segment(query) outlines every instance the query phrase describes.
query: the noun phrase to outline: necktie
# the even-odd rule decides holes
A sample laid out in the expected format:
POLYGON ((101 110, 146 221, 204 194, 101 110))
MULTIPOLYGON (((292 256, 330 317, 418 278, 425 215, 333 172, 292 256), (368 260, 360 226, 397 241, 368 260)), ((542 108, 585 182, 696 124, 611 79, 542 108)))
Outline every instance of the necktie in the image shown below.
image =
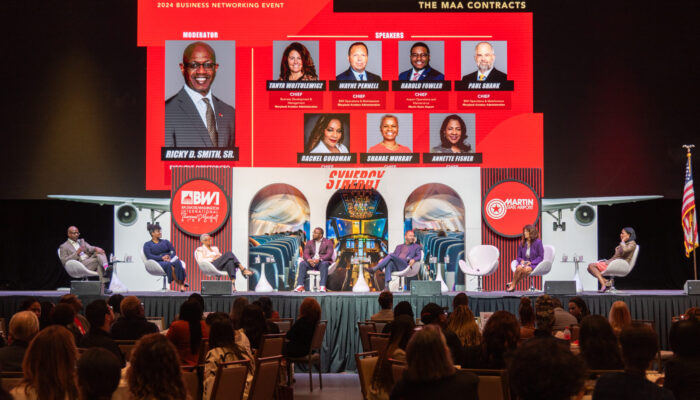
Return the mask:
POLYGON ((417 81, 420 75, 420 72, 415 72, 411 80, 413 81, 417 81))
POLYGON ((485 79, 485 75, 481 74, 480 73, 478 80, 480 81, 484 81, 485 79))
POLYGON ((360 81, 364 81, 365 80, 365 76, 363 72, 362 74, 359 75, 360 81))
POLYGON ((207 129, 211 140, 214 146, 218 146, 218 134, 216 130, 216 122, 214 112, 208 98, 201 98, 205 103, 207 108, 206 113, 207 129))

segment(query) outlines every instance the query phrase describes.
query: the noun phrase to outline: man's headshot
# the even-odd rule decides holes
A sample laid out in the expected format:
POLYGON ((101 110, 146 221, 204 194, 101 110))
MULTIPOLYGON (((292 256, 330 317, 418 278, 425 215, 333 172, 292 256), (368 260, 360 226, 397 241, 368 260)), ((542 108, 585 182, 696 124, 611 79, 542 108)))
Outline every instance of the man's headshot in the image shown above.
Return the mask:
MULTIPOLYGON (((172 53, 177 51, 181 57, 178 67, 182 80, 178 82, 171 64, 166 64, 166 91, 176 85, 180 88, 176 94, 168 98, 165 103, 165 147, 233 147, 235 132, 235 109, 212 93, 213 85, 221 64, 217 62, 217 53, 211 45, 202 41, 187 44, 180 53, 181 42, 166 43, 166 63, 176 57, 172 53)), ((224 61, 232 63, 227 68, 226 85, 219 85, 222 92, 235 91, 232 83, 234 67, 232 57, 226 57, 224 61)), ((227 43, 221 42, 216 46, 225 48, 227 55, 234 55, 235 47, 232 41, 227 43)))
MULTIPOLYGON (((358 42, 350 43, 347 49, 347 61, 349 65, 347 69, 336 76, 336 80, 343 81, 381 81, 381 76, 373 73, 368 70, 368 65, 378 65, 370 63, 370 47, 378 48, 379 52, 372 55, 379 60, 378 67, 378 71, 381 71, 381 44, 379 43, 373 46, 368 43, 358 42)), ((337 63, 336 70, 340 69, 342 64, 337 55, 336 59, 337 63)), ((345 42, 337 42, 336 51, 339 55, 339 47, 345 42)))
MULTIPOLYGON (((496 63, 496 43, 484 42, 477 42, 473 50, 473 55, 477 70, 462 77, 462 81, 475 82, 497 82, 501 83, 507 81, 507 74, 501 71, 495 67, 496 63)), ((462 42, 462 54, 466 55, 468 50, 464 48, 467 47, 469 42, 462 42)), ((466 60, 463 63, 463 72, 465 69, 465 64, 470 65, 466 60)), ((503 48, 505 51, 505 42, 500 42, 503 48)), ((505 67, 506 63, 498 63, 505 67)), ((467 70, 472 69, 467 66, 467 70)))
MULTIPOLYGON (((417 42, 412 44, 408 53, 410 62, 411 68, 400 73, 398 79, 401 81, 443 81, 445 78, 443 73, 431 67, 430 63, 431 57, 430 48, 426 42, 417 42)), ((403 47, 401 42, 399 49, 400 53, 403 47)), ((405 54, 400 54, 400 60, 404 55, 405 54)))

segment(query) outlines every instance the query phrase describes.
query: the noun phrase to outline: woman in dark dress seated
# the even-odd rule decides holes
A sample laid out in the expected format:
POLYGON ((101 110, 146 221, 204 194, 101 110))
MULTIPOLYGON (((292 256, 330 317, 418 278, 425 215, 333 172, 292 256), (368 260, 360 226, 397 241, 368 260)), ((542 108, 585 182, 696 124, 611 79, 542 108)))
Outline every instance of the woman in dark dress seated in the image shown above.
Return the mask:
POLYGON ((288 341, 283 350, 284 357, 299 357, 307 355, 310 350, 311 343, 316 326, 320 320, 321 314, 320 304, 314 299, 309 297, 304 299, 299 309, 299 317, 292 326, 286 335, 288 341))
POLYGON ((186 272, 179 258, 176 256, 174 247, 170 241, 161 238, 162 236, 161 228, 159 224, 153 224, 147 223, 147 229, 150 234, 152 239, 144 244, 143 249, 144 254, 147 259, 156 261, 163 269, 166 274, 169 284, 173 281, 185 287, 190 286, 185 282, 186 276, 186 272))

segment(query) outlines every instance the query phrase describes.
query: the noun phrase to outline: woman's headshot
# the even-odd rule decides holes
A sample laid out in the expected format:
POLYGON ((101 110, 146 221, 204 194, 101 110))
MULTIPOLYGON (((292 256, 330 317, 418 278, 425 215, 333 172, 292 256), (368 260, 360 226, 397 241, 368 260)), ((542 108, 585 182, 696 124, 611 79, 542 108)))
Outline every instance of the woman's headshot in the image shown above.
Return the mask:
POLYGON ((348 148, 343 144, 346 137, 345 126, 347 126, 347 115, 337 114, 322 114, 316 121, 313 127, 305 148, 305 153, 348 153, 348 148))
POLYGON ((436 153, 468 153, 473 151, 472 146, 465 142, 469 136, 468 134, 467 127, 463 119, 458 114, 452 114, 444 118, 440 128, 440 143, 431 149, 431 152, 436 153))
MULTIPOLYGON (((409 147, 399 144, 397 140, 399 133, 399 119, 396 115, 386 114, 381 117, 379 124, 379 132, 381 133, 382 141, 368 149, 368 153, 411 153, 412 151, 409 147)), ((368 132, 371 128, 369 125, 368 127, 368 132)), ((368 119, 368 125, 370 124, 368 119)))
POLYGON ((283 53, 280 63, 280 70, 278 80, 285 81, 310 80, 318 80, 318 77, 313 59, 307 48, 302 44, 298 42, 293 42, 286 47, 283 53))

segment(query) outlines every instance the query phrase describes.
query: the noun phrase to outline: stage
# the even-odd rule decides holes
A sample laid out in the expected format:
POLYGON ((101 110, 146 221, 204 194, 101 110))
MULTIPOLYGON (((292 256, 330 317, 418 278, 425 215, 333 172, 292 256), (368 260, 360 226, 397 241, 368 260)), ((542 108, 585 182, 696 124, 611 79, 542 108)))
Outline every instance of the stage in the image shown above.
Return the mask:
MULTIPOLYGON (((206 312, 222 311, 228 312, 235 298, 242 295, 252 301, 261 296, 269 296, 281 317, 296 318, 300 304, 305 297, 315 297, 322 307, 322 319, 329 321, 323 347, 322 364, 324 372, 355 371, 354 353, 362 351, 356 322, 366 320, 380 309, 377 300, 378 292, 368 293, 334 292, 322 294, 315 293, 273 292, 267 293, 239 292, 230 296, 204 296, 206 312)), ((668 349, 668 333, 672 317, 682 314, 687 308, 700 305, 700 296, 690 296, 679 290, 626 290, 613 294, 600 294, 596 292, 584 292, 579 294, 585 301, 592 313, 606 316, 613 302, 619 300, 625 301, 630 308, 633 320, 653 320, 663 349, 668 349)), ((489 292, 467 292, 470 307, 476 316, 481 312, 504 310, 517 314, 520 296, 536 297, 542 293, 493 291, 489 292)), ((171 323, 182 302, 193 292, 129 292, 122 295, 135 295, 144 302, 146 316, 163 316, 167 325, 171 323)), ((0 291, 0 316, 8 323, 11 316, 26 297, 32 296, 55 303, 59 297, 69 292, 59 291, 0 291)), ((418 296, 407 293, 394 293, 394 305, 403 300, 411 303, 416 315, 425 304, 432 302, 451 308, 452 298, 459 292, 451 292, 435 296, 418 296)), ((84 305, 95 299, 95 296, 81 296, 84 305)), ((568 296, 558 296, 566 307, 568 296)))

